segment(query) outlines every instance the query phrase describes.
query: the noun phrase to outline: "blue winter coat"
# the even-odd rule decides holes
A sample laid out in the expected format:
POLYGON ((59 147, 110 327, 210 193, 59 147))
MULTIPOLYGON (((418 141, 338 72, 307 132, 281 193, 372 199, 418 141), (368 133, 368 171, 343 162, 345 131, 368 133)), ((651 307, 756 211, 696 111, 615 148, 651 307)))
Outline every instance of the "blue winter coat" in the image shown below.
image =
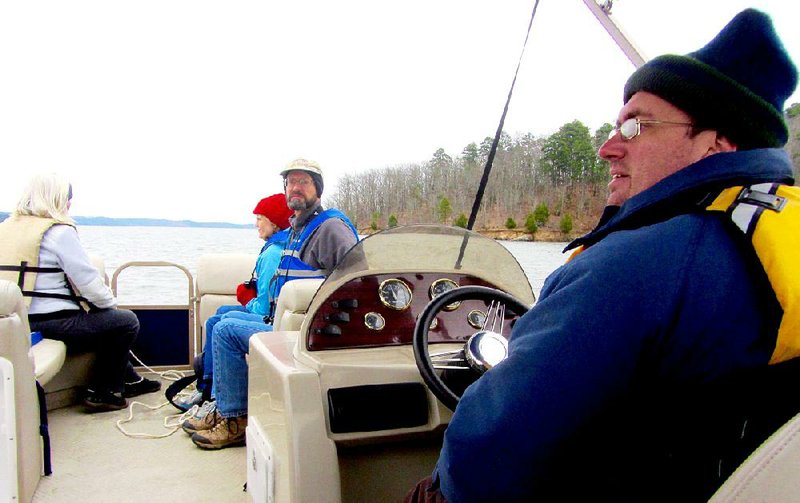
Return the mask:
MULTIPOLYGON (((702 480, 704 467, 673 467, 672 436, 662 428, 661 419, 674 414, 692 425, 697 423, 681 398, 682 394, 743 369, 765 366, 773 349, 781 311, 759 265, 748 252, 748 244, 729 228, 723 217, 700 210, 709 194, 729 185, 767 181, 792 182, 789 158, 783 150, 766 149, 713 155, 682 170, 627 201, 612 217, 568 248, 584 243, 588 248, 548 277, 537 304, 517 322, 510 339, 509 357, 467 389, 449 425, 435 474, 448 501, 547 501, 589 497, 595 501, 651 501, 678 496, 705 500, 722 481, 702 480), (672 468, 698 478, 692 483, 668 479, 672 468), (661 449, 662 459, 648 457, 656 444, 661 449)), ((691 441, 688 449, 699 448, 700 442, 691 441)), ((697 453, 684 453, 690 461, 697 453)))

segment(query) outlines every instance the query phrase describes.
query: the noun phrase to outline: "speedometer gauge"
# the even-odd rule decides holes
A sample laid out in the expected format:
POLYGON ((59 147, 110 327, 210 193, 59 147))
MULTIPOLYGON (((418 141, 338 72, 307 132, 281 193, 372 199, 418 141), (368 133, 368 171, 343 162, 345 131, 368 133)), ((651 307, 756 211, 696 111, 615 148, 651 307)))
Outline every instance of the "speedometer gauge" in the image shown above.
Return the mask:
POLYGON ((409 286, 404 281, 394 278, 383 281, 379 287, 379 297, 384 306, 400 311, 407 309, 411 303, 412 299, 412 294, 409 286))
MULTIPOLYGON (((453 280, 446 278, 440 278, 433 282, 430 287, 429 292, 430 299, 432 300, 446 292, 458 287, 458 284, 453 280)), ((444 310, 451 311, 456 309, 460 306, 460 302, 454 302, 444 307, 444 310)))

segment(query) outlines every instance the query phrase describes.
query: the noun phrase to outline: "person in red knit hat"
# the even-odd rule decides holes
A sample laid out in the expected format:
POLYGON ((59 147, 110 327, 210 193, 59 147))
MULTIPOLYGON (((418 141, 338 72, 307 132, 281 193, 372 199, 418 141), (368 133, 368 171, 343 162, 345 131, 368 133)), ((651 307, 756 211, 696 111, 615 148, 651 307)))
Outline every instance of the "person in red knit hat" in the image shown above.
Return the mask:
POLYGON ((253 210, 256 220, 255 226, 259 236, 265 243, 260 252, 250 279, 237 286, 237 299, 241 305, 222 306, 205 322, 205 343, 202 358, 202 376, 198 376, 197 392, 184 402, 175 403, 180 407, 188 409, 192 405, 210 399, 213 364, 213 330, 215 325, 224 319, 235 318, 241 323, 265 325, 264 320, 270 309, 270 295, 269 291, 270 281, 274 275, 289 237, 289 217, 295 213, 288 207, 283 193, 277 193, 260 200, 253 210))

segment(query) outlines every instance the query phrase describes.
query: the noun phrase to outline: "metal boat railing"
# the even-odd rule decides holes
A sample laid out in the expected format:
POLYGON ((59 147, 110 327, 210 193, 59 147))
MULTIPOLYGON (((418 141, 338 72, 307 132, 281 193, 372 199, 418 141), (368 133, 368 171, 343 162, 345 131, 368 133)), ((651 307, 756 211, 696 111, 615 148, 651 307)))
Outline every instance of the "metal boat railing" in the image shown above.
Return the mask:
POLYGON ((124 271, 133 268, 176 268, 183 272, 187 281, 187 300, 185 304, 140 304, 120 305, 119 307, 135 311, 140 322, 140 332, 134 347, 138 357, 146 364, 154 369, 165 368, 191 368, 195 353, 196 343, 196 307, 195 282, 192 274, 184 265, 163 261, 132 261, 120 265, 114 272, 111 279, 111 289, 118 299, 118 282, 120 274, 124 271))

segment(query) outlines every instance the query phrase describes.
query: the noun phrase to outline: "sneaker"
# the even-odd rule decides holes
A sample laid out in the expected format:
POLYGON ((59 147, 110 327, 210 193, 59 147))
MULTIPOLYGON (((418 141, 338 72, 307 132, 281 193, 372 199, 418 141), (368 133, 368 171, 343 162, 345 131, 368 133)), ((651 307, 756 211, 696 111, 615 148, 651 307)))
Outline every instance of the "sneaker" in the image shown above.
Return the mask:
POLYGON ((126 399, 118 393, 113 393, 109 391, 96 391, 89 389, 87 389, 83 399, 84 406, 88 406, 89 412, 101 412, 125 409, 128 404, 126 399))
POLYGON ((216 401, 210 401, 204 403, 202 407, 198 407, 196 411, 192 417, 184 421, 181 425, 182 429, 188 434, 191 435, 198 431, 205 431, 213 428, 221 418, 216 410, 216 401))
POLYGON ((149 393, 155 392, 161 390, 161 384, 159 381, 151 380, 141 377, 139 380, 133 383, 125 383, 122 396, 126 398, 130 398, 149 393))
POLYGON ((203 396, 203 392, 197 390, 188 395, 178 396, 174 398, 174 405, 180 409, 184 411, 188 411, 194 406, 200 407, 204 402, 203 396))
POLYGON ((191 438, 194 444, 203 449, 213 450, 245 444, 245 431, 247 424, 247 416, 223 418, 215 410, 215 414, 218 418, 216 425, 211 429, 202 431, 198 431, 193 434, 191 438))

